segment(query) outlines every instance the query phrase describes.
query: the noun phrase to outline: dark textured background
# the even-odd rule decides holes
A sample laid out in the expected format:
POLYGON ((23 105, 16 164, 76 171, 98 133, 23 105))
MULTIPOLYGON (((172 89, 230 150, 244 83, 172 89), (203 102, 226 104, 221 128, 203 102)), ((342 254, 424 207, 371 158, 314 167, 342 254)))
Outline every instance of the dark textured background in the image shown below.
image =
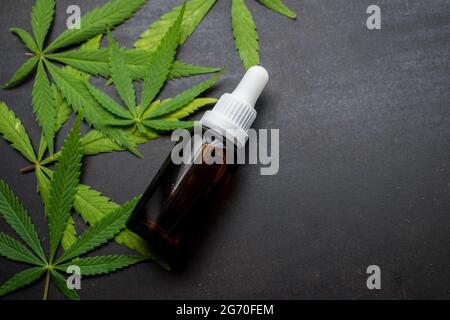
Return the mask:
MULTIPOLYGON (((259 114, 255 128, 280 128, 280 173, 274 176, 259 176, 259 166, 243 166, 239 172, 232 191, 214 207, 215 215, 188 266, 182 272, 170 273, 151 263, 139 265, 113 275, 83 280, 81 297, 85 299, 128 298, 132 299, 253 298, 450 298, 450 179, 449 175, 450 99, 450 1, 393 0, 389 1, 333 0, 285 0, 300 16, 295 22, 267 10, 255 1, 246 0, 259 29, 262 63, 271 73, 271 81, 258 106, 259 114), (367 6, 378 3, 382 10, 382 31, 368 31, 365 25, 367 6), (382 290, 375 292, 366 289, 366 267, 372 264, 380 265, 382 272, 382 290)), ((83 182, 103 192, 117 202, 123 202, 142 192, 156 172, 171 146, 168 137, 141 146, 146 160, 140 160, 126 153, 115 153, 88 158, 85 162, 83 182)), ((231 36, 230 1, 220 0, 178 54, 186 62, 203 65, 227 67, 222 80, 208 95, 217 96, 232 89, 243 73, 231 36)), ((0 14, 0 82, 4 83, 25 58, 22 43, 7 31, 9 27, 18 26, 30 30, 30 12, 33 0, 2 0, 0 14)), ((47 229, 33 174, 21 175, 17 170, 26 164, 25 160, 6 143, 0 139, 0 176, 17 192, 39 227, 40 234, 45 236, 47 229)), ((149 24, 180 1, 152 0, 130 20, 114 32, 123 46, 130 46, 149 24)), ((21 117, 36 146, 40 132, 31 113, 32 80, 12 90, 0 90, 0 97, 21 117)), ((199 81, 201 77, 172 81, 161 96, 168 97, 199 81)), ((52 38, 64 28, 66 6, 77 1, 59 1, 52 38)), ((7 297, 31 299, 41 297, 43 286, 41 282, 7 297)), ((0 258, 0 283, 23 267, 0 258)), ((83 11, 106 1, 78 1, 83 11)), ((113 244, 99 251, 105 253, 130 251, 113 244)), ((62 298, 53 287, 49 298, 62 298)), ((9 231, 2 220, 0 229, 9 231)))

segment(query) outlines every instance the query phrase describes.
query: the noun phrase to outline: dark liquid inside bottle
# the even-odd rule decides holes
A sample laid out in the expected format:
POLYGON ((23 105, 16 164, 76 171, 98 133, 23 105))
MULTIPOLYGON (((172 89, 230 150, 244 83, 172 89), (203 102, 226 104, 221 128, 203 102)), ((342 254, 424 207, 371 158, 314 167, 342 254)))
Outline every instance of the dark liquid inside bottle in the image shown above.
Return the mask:
MULTIPOLYGON (((173 164, 170 154, 147 189, 135 209, 127 225, 131 230, 150 242, 153 249, 164 259, 172 265, 184 257, 186 247, 189 243, 189 238, 197 229, 206 215, 215 213, 208 211, 211 201, 230 179, 237 168, 236 161, 231 164, 227 164, 227 149, 224 144, 216 141, 209 142, 203 138, 201 145, 197 147, 189 158, 181 164, 173 164), (220 159, 219 163, 207 164, 212 162, 212 158, 220 159)), ((237 154, 234 149, 233 155, 237 154)))

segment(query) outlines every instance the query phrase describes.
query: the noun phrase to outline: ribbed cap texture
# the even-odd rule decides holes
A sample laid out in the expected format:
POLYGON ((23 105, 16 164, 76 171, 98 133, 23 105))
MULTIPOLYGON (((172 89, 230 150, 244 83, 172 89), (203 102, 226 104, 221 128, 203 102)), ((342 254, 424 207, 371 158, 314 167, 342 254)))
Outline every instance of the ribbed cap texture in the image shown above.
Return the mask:
POLYGON ((219 114, 227 119, 238 127, 245 131, 246 131, 250 128, 256 117, 257 113, 255 109, 249 105, 240 101, 236 99, 230 94, 224 94, 216 104, 212 111, 215 114, 219 114))

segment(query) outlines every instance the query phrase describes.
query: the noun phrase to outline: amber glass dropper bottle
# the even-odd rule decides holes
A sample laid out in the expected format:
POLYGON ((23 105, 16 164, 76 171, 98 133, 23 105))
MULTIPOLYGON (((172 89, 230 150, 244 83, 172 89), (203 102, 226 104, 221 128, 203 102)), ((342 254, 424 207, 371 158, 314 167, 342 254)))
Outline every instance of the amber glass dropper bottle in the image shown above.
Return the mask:
POLYGON ((237 167, 236 160, 237 150, 245 147, 245 143, 248 137, 247 132, 256 117, 255 104, 268 82, 269 78, 267 71, 261 66, 254 66, 248 70, 237 87, 231 94, 227 93, 222 96, 212 110, 205 113, 200 122, 201 132, 213 131, 215 136, 222 136, 227 143, 220 143, 216 140, 206 139, 207 134, 202 134, 201 142, 181 164, 175 164, 170 154, 146 190, 127 224, 128 228, 149 241, 152 248, 163 258, 171 264, 178 262, 183 256, 183 247, 190 233, 195 233, 196 227, 206 214, 215 214, 208 211, 215 195, 227 184, 237 167), (211 157, 224 161, 211 161, 211 157), (230 145, 233 149, 231 154, 230 145))

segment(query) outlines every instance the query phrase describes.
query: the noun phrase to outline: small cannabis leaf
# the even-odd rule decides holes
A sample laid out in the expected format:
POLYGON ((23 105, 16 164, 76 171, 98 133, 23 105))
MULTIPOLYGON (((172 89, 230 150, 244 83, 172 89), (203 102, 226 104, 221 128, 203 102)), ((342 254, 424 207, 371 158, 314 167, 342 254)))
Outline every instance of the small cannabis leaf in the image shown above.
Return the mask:
POLYGON ((251 14, 243 0, 232 0, 232 6, 231 10, 233 34, 236 46, 245 68, 247 69, 260 63, 259 52, 258 35, 256 31, 256 26, 251 14))
POLYGON ((0 297, 36 281, 46 273, 44 292, 44 299, 47 299, 50 277, 54 280, 57 288, 70 299, 80 299, 75 291, 68 289, 64 277, 58 272, 65 271, 68 265, 79 265, 84 276, 109 273, 148 259, 148 256, 104 256, 84 258, 79 257, 104 244, 119 233, 125 226, 126 222, 138 200, 138 197, 118 207, 114 211, 100 219, 95 225, 89 228, 77 238, 71 244, 59 257, 55 258, 70 216, 78 185, 81 163, 80 126, 80 118, 78 117, 69 135, 65 140, 58 163, 51 179, 50 187, 47 191, 47 202, 46 208, 49 222, 50 240, 50 253, 48 259, 45 255, 35 227, 25 209, 13 192, 4 181, 0 179, 0 214, 12 228, 27 246, 4 233, 0 232, 0 255, 11 260, 28 264, 32 267, 15 275, 0 287, 0 297))

